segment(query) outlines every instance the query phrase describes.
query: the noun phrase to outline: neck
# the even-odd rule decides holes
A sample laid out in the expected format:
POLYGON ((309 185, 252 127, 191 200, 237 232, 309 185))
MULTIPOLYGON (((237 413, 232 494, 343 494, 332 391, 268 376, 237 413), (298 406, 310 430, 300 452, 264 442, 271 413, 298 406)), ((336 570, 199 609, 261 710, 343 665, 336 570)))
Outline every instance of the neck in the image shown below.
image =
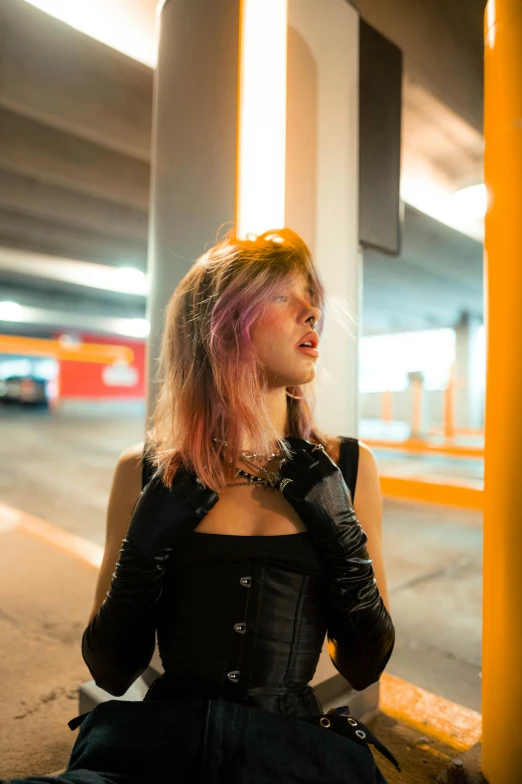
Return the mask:
MULTIPOLYGON (((265 394, 266 407, 273 425, 282 438, 286 436, 287 420, 287 399, 286 392, 284 387, 276 387, 278 388, 269 389, 265 394)), ((243 451, 248 451, 251 447, 247 440, 243 445, 243 451)), ((276 451, 276 445, 274 445, 274 451, 276 451)))

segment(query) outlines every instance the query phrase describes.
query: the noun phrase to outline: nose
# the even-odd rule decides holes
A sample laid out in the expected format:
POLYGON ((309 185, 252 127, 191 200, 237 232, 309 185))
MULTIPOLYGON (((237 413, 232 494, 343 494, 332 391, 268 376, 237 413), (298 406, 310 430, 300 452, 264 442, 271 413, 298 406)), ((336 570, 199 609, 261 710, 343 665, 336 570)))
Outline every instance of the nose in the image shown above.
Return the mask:
POLYGON ((313 323, 315 329, 321 317, 321 311, 316 307, 312 305, 308 305, 306 313, 305 322, 311 322, 312 317, 314 319, 313 323))

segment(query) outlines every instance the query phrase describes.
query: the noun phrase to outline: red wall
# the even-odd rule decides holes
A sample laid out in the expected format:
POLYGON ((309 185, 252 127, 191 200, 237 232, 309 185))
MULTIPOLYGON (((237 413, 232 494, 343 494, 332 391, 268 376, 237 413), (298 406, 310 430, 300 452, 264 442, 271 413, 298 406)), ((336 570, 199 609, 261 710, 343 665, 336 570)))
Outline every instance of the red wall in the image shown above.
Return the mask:
MULTIPOLYGON (((145 353, 146 345, 144 341, 135 340, 118 337, 105 337, 83 334, 77 336, 82 342, 89 343, 119 345, 131 348, 134 353, 134 360, 131 365, 121 367, 96 363, 65 360, 60 361, 59 382, 59 399, 89 398, 98 399, 111 399, 115 398, 136 399, 145 397, 145 353), (122 376, 128 382, 122 384, 122 376)), ((63 333, 57 333, 54 337, 59 338, 63 333)))

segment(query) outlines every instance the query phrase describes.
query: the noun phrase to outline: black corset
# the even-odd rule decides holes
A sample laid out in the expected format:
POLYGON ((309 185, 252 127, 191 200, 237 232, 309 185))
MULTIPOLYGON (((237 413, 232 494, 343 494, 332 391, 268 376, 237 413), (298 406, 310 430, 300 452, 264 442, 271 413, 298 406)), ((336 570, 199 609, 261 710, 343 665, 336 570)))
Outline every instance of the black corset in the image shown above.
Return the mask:
POLYGON ((304 715, 320 712, 320 705, 308 683, 313 678, 326 634, 323 591, 320 563, 306 533, 263 537, 217 535, 194 532, 187 544, 169 563, 157 612, 158 647, 165 673, 151 688, 146 699, 167 699, 179 696, 218 697, 257 706, 284 715, 304 715))

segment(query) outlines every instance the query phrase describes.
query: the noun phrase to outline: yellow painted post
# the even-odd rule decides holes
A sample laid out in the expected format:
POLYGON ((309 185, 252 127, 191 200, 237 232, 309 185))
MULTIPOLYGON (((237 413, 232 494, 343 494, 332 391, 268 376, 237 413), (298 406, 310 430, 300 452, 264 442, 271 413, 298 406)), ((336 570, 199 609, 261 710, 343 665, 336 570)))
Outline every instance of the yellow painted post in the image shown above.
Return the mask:
POLYGON ((485 240, 487 373, 485 427, 485 458, 482 699, 483 725, 482 770, 489 784, 512 784, 522 780, 522 735, 520 729, 522 698, 522 582, 520 578, 522 551, 522 483, 521 474, 522 412, 522 0, 488 0, 485 18, 485 179, 489 195, 485 240))
POLYGON ((443 404, 443 428, 444 442, 448 443, 452 442, 455 434, 454 413, 455 409, 455 366, 453 363, 450 367, 448 383, 444 391, 443 404))

